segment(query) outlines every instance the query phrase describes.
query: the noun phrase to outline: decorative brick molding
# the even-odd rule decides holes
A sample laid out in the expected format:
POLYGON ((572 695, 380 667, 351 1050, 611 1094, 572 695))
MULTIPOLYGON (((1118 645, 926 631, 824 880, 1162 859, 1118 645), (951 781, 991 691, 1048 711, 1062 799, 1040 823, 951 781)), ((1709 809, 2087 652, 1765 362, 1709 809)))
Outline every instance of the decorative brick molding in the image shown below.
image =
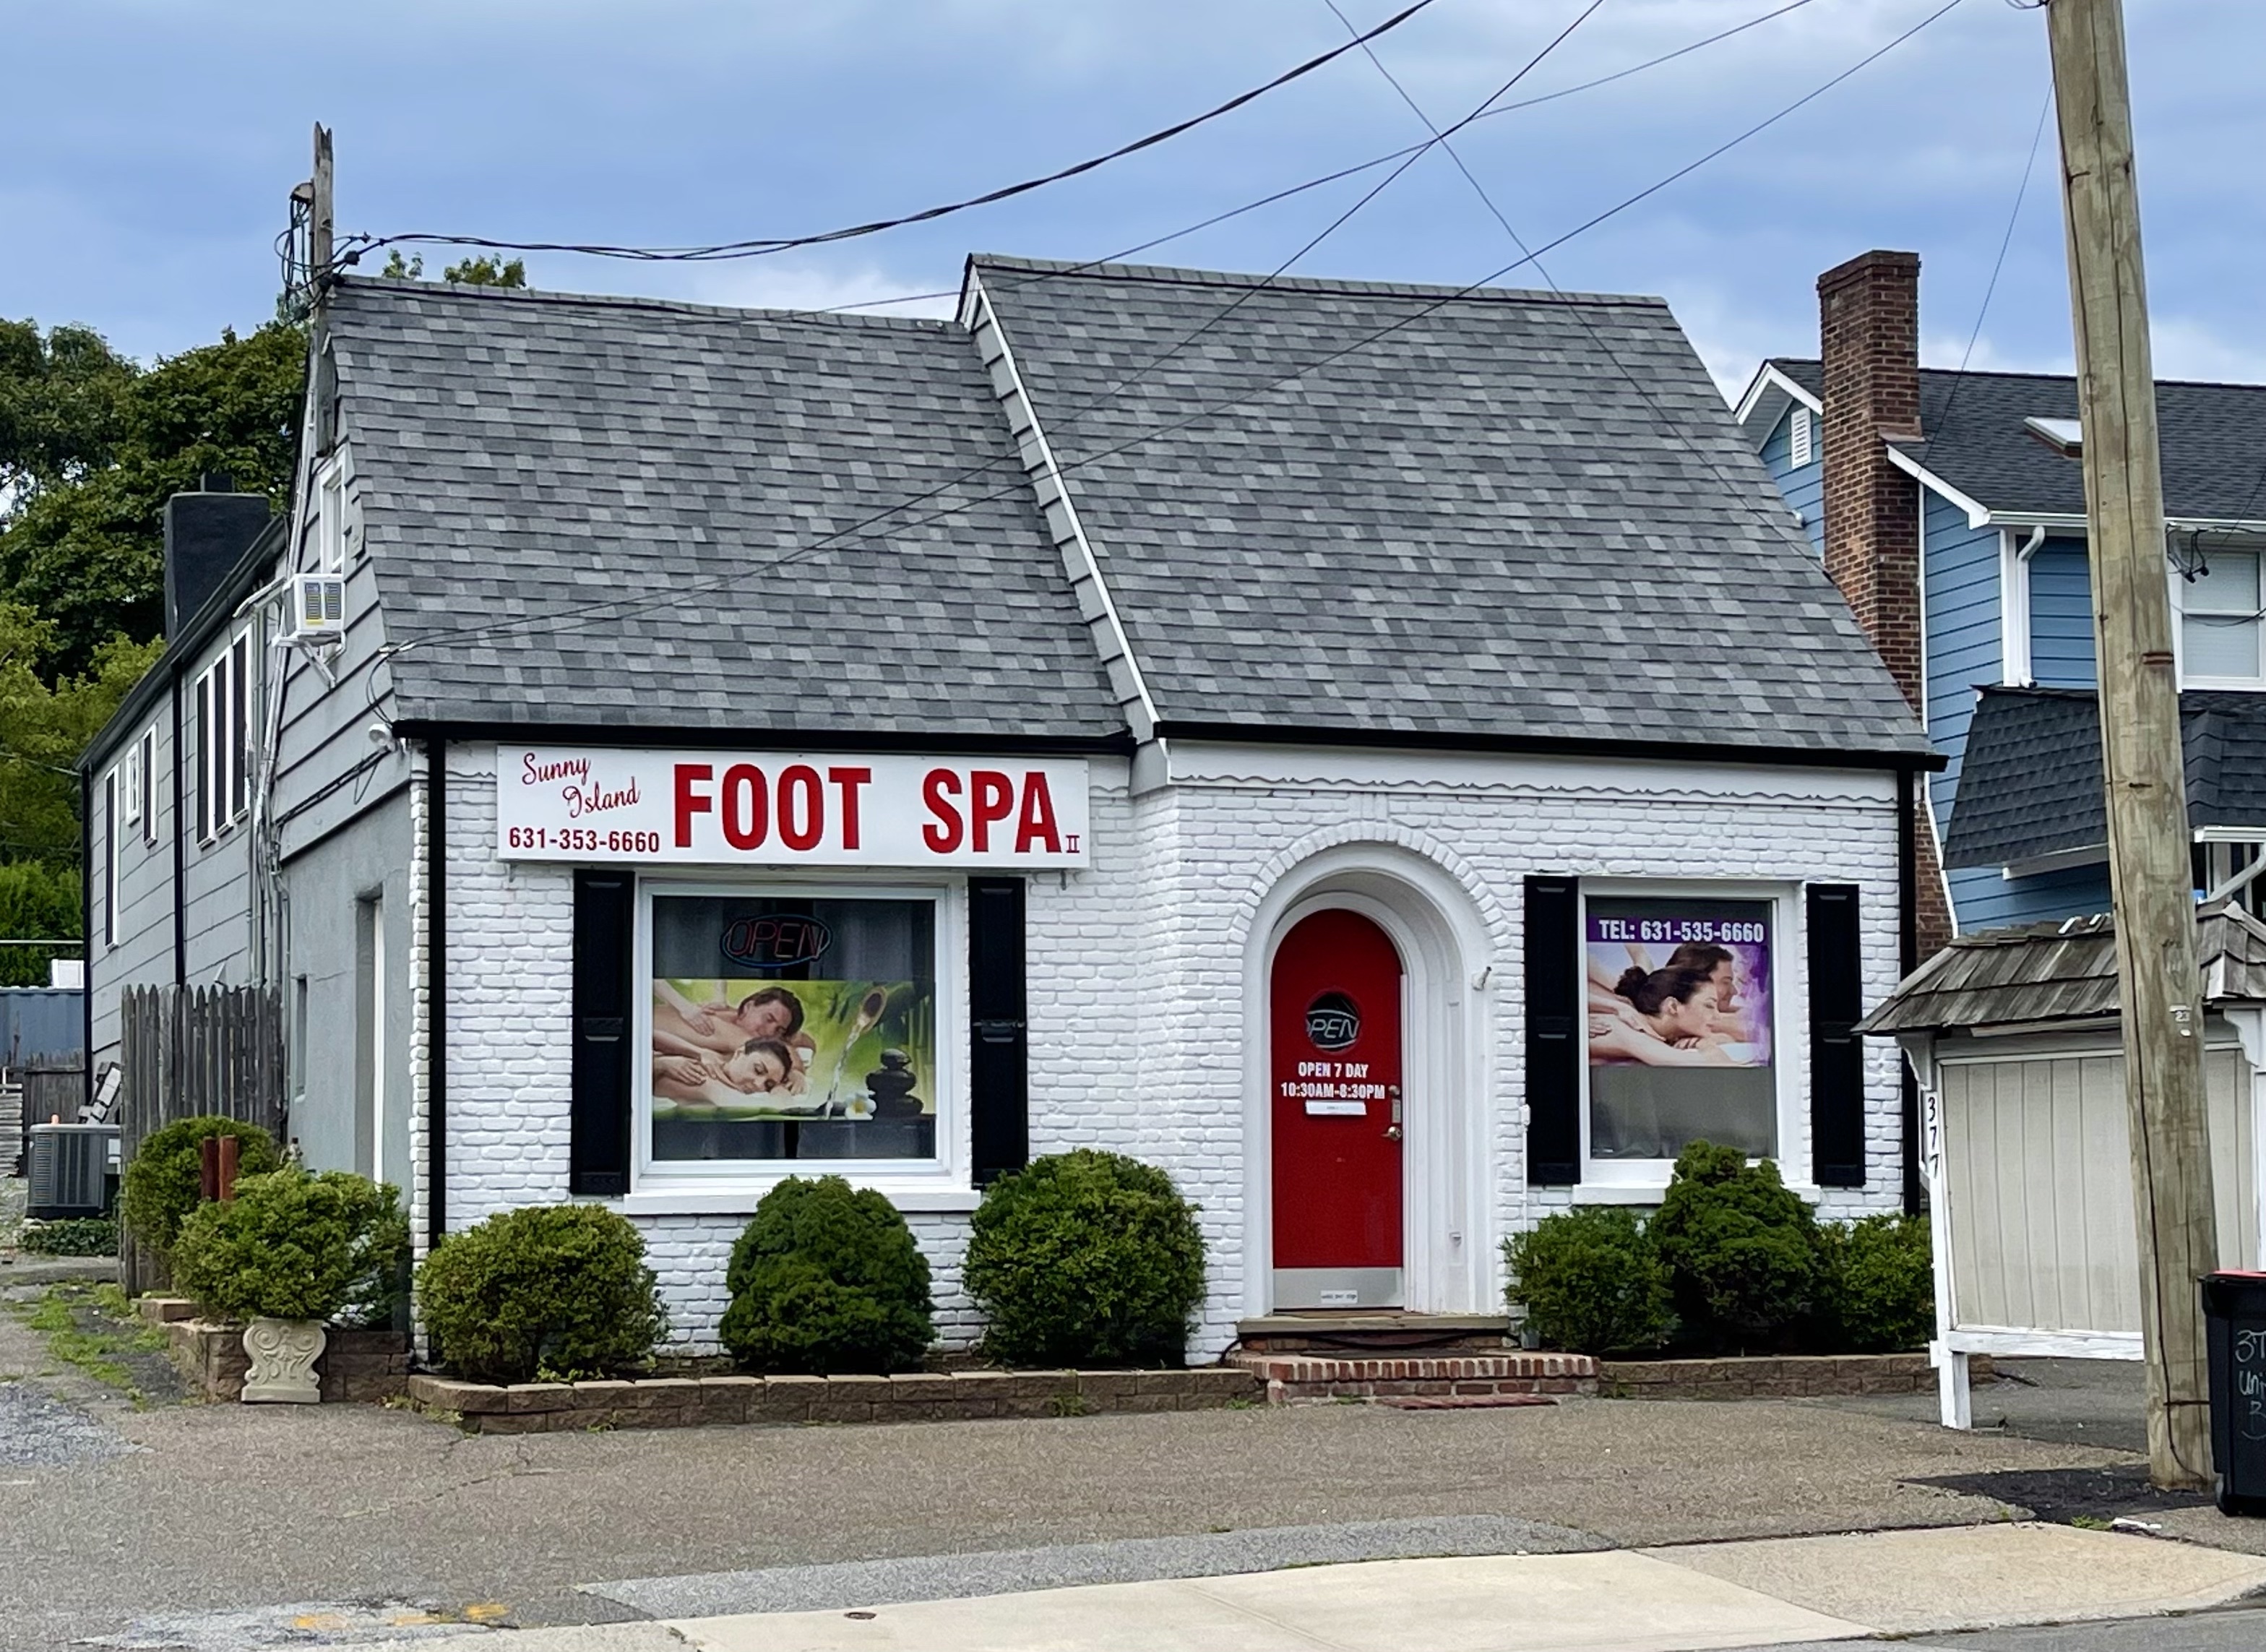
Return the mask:
POLYGON ((1509 1352, 1373 1357, 1239 1352, 1230 1360, 1265 1383, 1268 1402, 1276 1405, 1422 1397, 1549 1396, 1597 1393, 1597 1362, 1584 1354, 1509 1352))
MULTIPOLYGON (((410 1381, 408 1338, 406 1332, 333 1328, 316 1365, 323 1402, 379 1402, 403 1393, 410 1381)), ((240 1324, 179 1318, 159 1318, 167 1334, 170 1357, 188 1383, 210 1400, 233 1402, 240 1399, 249 1361, 242 1341, 245 1327, 240 1324)))
POLYGON ((1231 1367, 1155 1371, 971 1371, 890 1376, 721 1376, 493 1385, 420 1373, 407 1378, 407 1396, 428 1412, 447 1414, 470 1433, 514 1433, 735 1424, 895 1422, 1207 1409, 1259 1400, 1261 1385, 1250 1373, 1231 1367))
MULTIPOLYGON (((1652 1400, 1781 1399, 1932 1392, 1938 1379, 1925 1352, 1878 1355, 1776 1356, 1604 1362, 1598 1369, 1598 1391, 1610 1398, 1652 1400)), ((1971 1376, 1988 1375, 1988 1359, 1979 1356, 1970 1363, 1971 1376)))

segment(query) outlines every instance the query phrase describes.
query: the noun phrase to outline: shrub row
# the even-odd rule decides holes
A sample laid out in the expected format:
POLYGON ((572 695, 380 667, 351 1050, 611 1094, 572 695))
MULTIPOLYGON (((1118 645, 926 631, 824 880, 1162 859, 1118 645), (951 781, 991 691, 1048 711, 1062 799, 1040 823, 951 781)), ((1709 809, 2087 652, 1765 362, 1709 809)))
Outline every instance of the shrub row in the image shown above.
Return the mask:
MULTIPOLYGON (((975 1215, 966 1262, 966 1286, 988 1319, 987 1353, 1014 1364, 1179 1364, 1203 1283, 1203 1247, 1193 1210, 1162 1172, 1121 1156, 1084 1150, 1038 1160, 991 1186, 975 1215)), ((176 1283, 207 1311, 231 1319, 266 1317, 378 1322, 391 1319, 407 1269, 408 1234, 397 1189, 340 1172, 315 1173, 279 1163, 266 1132, 224 1119, 190 1120, 153 1135, 128 1170, 127 1219, 137 1235, 171 1261, 176 1283), (199 1203, 199 1142, 222 1133, 238 1136, 244 1166, 230 1202, 199 1203)), ((449 1369, 474 1380, 505 1383, 626 1374, 649 1366, 668 1323, 637 1227, 601 1206, 581 1204, 519 1209, 492 1217, 438 1245, 414 1276, 415 1305, 449 1369)), ((903 1217, 883 1195, 833 1177, 784 1180, 766 1195, 729 1255, 720 1340, 741 1366, 766 1373, 889 1373, 919 1366, 934 1339, 930 1268, 903 1217)))
POLYGON ((1661 1207, 1648 1221, 1628 1207, 1584 1208, 1553 1216, 1505 1244, 1510 1302, 1524 1305, 1529 1327, 1547 1344, 1596 1354, 1649 1352, 1672 1343, 1700 1352, 1897 1351, 1924 1345, 1935 1320, 1929 1236, 1926 1223, 1900 1215, 1871 1216, 1848 1224, 1817 1222, 1807 1203, 1783 1184, 1774 1164, 1749 1165, 1739 1150, 1696 1142, 1680 1157, 1661 1207))

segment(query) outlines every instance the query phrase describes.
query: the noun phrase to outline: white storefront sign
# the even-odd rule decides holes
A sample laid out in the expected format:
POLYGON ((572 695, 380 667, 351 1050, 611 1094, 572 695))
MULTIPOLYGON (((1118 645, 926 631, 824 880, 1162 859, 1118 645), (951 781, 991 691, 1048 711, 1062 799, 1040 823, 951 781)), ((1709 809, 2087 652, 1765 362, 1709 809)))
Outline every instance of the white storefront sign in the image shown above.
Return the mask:
POLYGON ((498 852, 503 859, 783 866, 1078 866, 1088 861, 1088 767, 1082 760, 502 746, 497 755, 498 852))

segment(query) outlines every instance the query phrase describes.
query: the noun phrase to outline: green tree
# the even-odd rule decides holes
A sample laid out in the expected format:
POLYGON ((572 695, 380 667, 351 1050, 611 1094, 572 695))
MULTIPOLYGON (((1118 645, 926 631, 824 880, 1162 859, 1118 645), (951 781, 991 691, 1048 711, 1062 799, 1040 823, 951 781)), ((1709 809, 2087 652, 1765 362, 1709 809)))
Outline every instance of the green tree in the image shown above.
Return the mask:
MULTIPOLYGON (((43 669, 56 678, 95 670, 98 653, 116 635, 149 639, 163 631, 162 508, 167 496, 194 488, 206 471, 226 471, 239 489, 266 493, 281 508, 288 495, 306 355, 304 334, 293 325, 272 325, 186 352, 143 372, 122 362, 122 372, 94 363, 94 335, 68 349, 89 360, 84 369, 33 381, 28 371, 4 380, 26 412, 0 428, 0 487, 14 484, 0 510, 0 599, 26 606, 53 629, 43 669)), ((55 339, 74 330, 58 328, 48 334, 47 358, 56 356, 55 339)))
MULTIPOLYGON (((515 259, 507 262, 493 255, 473 256, 445 267, 440 279, 451 283, 504 289, 524 289, 528 285, 523 259, 515 259)), ((380 273, 384 278, 398 280, 423 280, 424 261, 420 254, 405 259, 398 249, 392 249, 380 273)))
MULTIPOLYGON (((77 870, 30 860, 0 863, 0 935, 11 939, 47 936, 75 940, 81 934, 82 887, 77 870)), ((50 960, 84 955, 80 945, 55 947, 0 946, 0 986, 45 986, 48 981, 50 960)))
POLYGON ((99 645, 85 674, 50 678, 42 667, 54 647, 55 627, 20 604, 0 602, 0 859, 32 859, 59 866, 75 866, 78 852, 78 779, 71 766, 93 735, 106 722, 160 651, 159 643, 135 644, 116 636, 99 645))

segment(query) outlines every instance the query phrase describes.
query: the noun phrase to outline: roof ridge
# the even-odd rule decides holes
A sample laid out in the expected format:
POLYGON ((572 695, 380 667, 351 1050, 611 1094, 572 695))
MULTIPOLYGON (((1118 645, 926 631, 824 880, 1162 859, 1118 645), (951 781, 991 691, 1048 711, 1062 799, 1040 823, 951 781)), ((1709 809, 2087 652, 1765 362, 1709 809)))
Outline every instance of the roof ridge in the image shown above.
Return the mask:
POLYGON ((391 297, 437 298, 471 303, 491 302, 731 318, 756 318, 929 331, 949 328, 954 324, 944 318, 845 313, 838 311, 706 304, 691 301, 625 295, 591 294, 556 289, 514 289, 456 282, 362 275, 342 275, 335 279, 338 288, 365 296, 384 294, 391 297))
MULTIPOLYGON (((1923 365, 1918 369, 1923 377, 2046 380, 2074 385, 2078 376, 2072 372, 2050 372, 2021 369, 1962 369, 1923 365)), ((2222 379, 2201 379, 2157 376, 2156 384, 2266 392, 2266 383, 2222 379)), ((1813 368, 1822 368, 1821 359, 1814 355, 1773 355, 1761 358, 1765 364, 1813 368)))
POLYGON ((1341 277, 1268 275, 1176 267, 1037 259, 1002 254, 974 253, 968 259, 973 267, 1161 285, 1194 285, 1271 290, 1339 293, 1351 296, 1463 299, 1477 302, 1520 302, 1561 305, 1587 304, 1666 311, 1668 301, 1658 296, 1480 286, 1366 281, 1341 277))

